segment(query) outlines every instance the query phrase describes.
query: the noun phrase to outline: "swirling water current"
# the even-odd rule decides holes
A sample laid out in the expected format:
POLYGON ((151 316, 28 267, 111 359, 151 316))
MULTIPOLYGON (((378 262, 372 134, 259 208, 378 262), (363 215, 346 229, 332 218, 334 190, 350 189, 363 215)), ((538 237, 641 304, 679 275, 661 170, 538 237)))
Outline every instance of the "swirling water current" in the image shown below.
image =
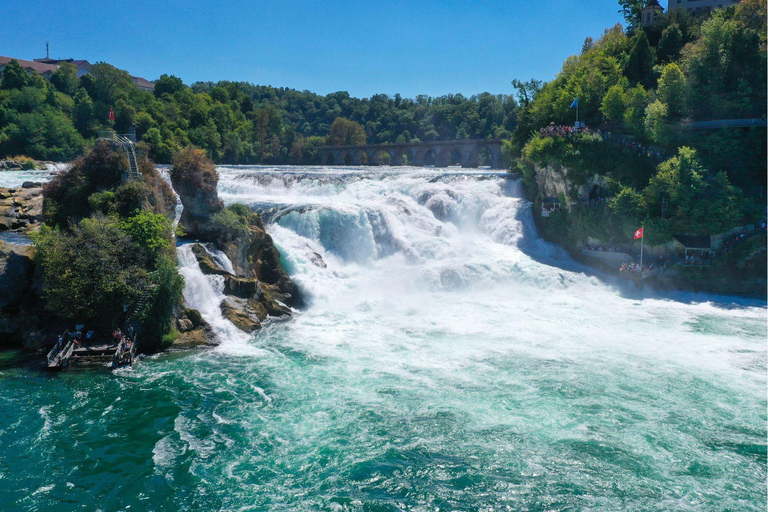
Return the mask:
POLYGON ((199 271, 187 245, 179 246, 179 265, 186 280, 185 299, 204 314, 223 341, 218 348, 197 352, 173 352, 147 357, 126 370, 76 369, 52 375, 31 367, 0 366, 0 510, 40 511, 81 510, 206 510, 527 511, 766 510, 766 302, 694 294, 660 294, 598 279, 538 237, 518 182, 493 172, 434 169, 220 167, 219 192, 226 203, 242 202, 261 212, 288 269, 306 297, 307 306, 287 320, 271 320, 254 337, 238 332, 218 311, 222 282, 199 271))

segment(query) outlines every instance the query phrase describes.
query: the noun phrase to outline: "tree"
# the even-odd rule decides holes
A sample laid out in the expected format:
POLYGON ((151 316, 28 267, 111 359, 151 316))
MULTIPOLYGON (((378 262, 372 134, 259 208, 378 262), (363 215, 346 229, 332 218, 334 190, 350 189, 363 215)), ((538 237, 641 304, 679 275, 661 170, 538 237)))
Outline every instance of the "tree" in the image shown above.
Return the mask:
POLYGON ((0 89, 8 90, 13 89, 21 89, 29 84, 29 75, 16 60, 11 60, 5 67, 2 73, 2 81, 0 84, 0 89))
POLYGON ((684 116, 687 110, 687 103, 688 85, 685 77, 682 71, 676 63, 670 63, 664 67, 658 84, 657 93, 660 100, 667 105, 669 118, 675 120, 684 116))
POLYGON ((122 312, 124 306, 133 303, 141 293, 142 286, 150 280, 144 265, 143 252, 137 248, 128 235, 120 229, 116 220, 106 217, 85 219, 72 227, 71 233, 43 226, 33 238, 38 251, 36 258, 42 271, 44 294, 48 311, 63 318, 80 323, 92 323, 106 330, 110 327, 114 318, 122 312))
POLYGON ((125 71, 119 69, 104 62, 99 62, 93 66, 89 73, 81 78, 83 86, 94 101, 103 103, 106 105, 114 105, 120 95, 134 87, 129 74, 125 71))
POLYGON ((55 71, 51 77, 51 82, 58 91, 71 96, 75 96, 79 86, 79 80, 76 68, 70 62, 65 62, 55 71))
POLYGON ((366 136, 362 126, 358 123, 341 117, 335 119, 331 125, 328 137, 328 145, 364 145, 366 142, 366 136))
POLYGON ((644 123, 647 136, 652 141, 663 145, 668 143, 669 132, 667 123, 668 115, 668 106, 657 99, 646 108, 646 114, 644 123))
POLYGON ((539 80, 532 79, 526 82, 515 79, 513 79, 511 83, 517 91, 517 98, 520 105, 524 108, 534 101, 541 90, 543 82, 539 80))
POLYGON ((155 96, 159 98, 164 94, 174 94, 184 88, 184 85, 181 79, 172 75, 162 74, 159 79, 155 81, 154 91, 153 92, 155 96))
POLYGON ((683 46, 683 35, 678 24, 674 23, 665 28, 663 31, 657 48, 659 60, 662 62, 670 62, 677 59, 683 46))
POLYGON ((686 147, 680 147, 676 156, 659 165, 658 171, 644 191, 645 203, 657 211, 663 196, 668 199, 668 215, 672 219, 676 232, 694 234, 710 234, 722 232, 740 223, 742 219, 740 194, 728 181, 724 173, 718 173, 713 176, 701 164, 694 149, 686 147))
POLYGON ((132 216, 120 221, 119 226, 123 231, 129 235, 134 242, 142 251, 150 267, 154 269, 160 257, 171 252, 171 221, 165 216, 153 213, 147 210, 140 210, 132 216))
POLYGON ((621 121, 624 117, 627 107, 627 95, 622 85, 617 84, 610 87, 603 99, 601 107, 601 111, 609 121, 621 121))
POLYGON ((636 38, 629 55, 625 69, 625 73, 628 78, 647 87, 653 84, 653 67, 655 63, 655 56, 644 31, 640 31, 636 38))
POLYGON ((646 2, 645 0, 619 0, 619 4, 621 8, 618 12, 622 14, 629 28, 634 29, 640 26, 641 20, 641 14, 646 2))
POLYGON ((620 191, 610 200, 609 205, 612 211, 618 215, 624 215, 633 218, 638 218, 640 215, 643 196, 635 190, 629 187, 622 187, 620 191))

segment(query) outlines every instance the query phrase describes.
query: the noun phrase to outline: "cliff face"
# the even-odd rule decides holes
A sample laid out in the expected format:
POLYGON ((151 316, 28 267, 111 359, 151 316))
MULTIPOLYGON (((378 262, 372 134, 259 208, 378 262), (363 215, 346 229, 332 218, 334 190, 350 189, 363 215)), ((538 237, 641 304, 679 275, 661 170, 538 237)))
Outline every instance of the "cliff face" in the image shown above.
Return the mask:
POLYGON ((53 327, 50 322, 40 322, 39 318, 48 316, 41 306, 37 292, 40 284, 35 281, 34 247, 12 245, 0 242, 0 347, 7 346, 22 346, 29 350, 36 350, 47 337, 47 333, 40 332, 47 327, 53 327))
POLYGON ((559 197, 562 193, 570 203, 576 199, 580 201, 585 201, 589 199, 590 193, 594 190, 604 190, 606 185, 604 178, 598 175, 590 176, 585 179, 577 187, 569 176, 570 172, 568 168, 555 164, 550 163, 545 165, 539 164, 532 164, 534 169, 536 181, 539 193, 539 200, 551 197, 559 197))

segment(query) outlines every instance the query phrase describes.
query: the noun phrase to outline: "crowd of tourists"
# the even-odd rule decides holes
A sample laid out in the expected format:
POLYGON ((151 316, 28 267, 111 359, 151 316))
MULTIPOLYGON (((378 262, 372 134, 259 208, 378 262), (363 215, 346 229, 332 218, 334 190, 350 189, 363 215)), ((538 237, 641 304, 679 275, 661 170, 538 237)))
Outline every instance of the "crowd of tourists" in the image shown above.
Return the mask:
POLYGON ((638 154, 639 155, 659 161, 666 160, 666 153, 658 148, 647 146, 623 136, 616 136, 609 131, 604 132, 599 129, 594 130, 584 126, 577 128, 573 126, 565 125, 556 125, 554 122, 547 126, 540 128, 539 133, 540 137, 562 137, 569 138, 575 135, 584 134, 595 134, 606 140, 619 144, 625 148, 638 154))
MULTIPOLYGON (((62 334, 58 335, 56 344, 59 350, 60 350, 71 341, 77 347, 85 346, 91 345, 95 338, 95 332, 92 330, 85 331, 81 327, 72 332, 65 330, 62 334)), ((111 336, 114 344, 118 344, 122 343, 130 350, 135 338, 134 328, 130 326, 125 334, 120 328, 114 329, 111 336)))
POLYGON ((112 334, 113 342, 118 345, 122 344, 127 350, 131 349, 133 344, 135 335, 133 327, 129 326, 127 333, 123 333, 120 328, 114 329, 112 334))
POLYGON ((71 340, 75 346, 82 346, 83 342, 90 344, 94 337, 94 331, 90 330, 83 334, 82 328, 78 328, 73 332, 66 330, 61 334, 57 337, 57 346, 60 350, 71 340))

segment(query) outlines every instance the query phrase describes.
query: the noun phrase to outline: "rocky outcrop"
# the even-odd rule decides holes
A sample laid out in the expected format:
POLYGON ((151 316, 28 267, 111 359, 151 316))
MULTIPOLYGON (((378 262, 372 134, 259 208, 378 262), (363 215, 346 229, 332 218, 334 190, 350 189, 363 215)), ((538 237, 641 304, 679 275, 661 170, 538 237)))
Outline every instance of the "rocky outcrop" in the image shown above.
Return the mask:
POLYGON ((0 188, 0 231, 19 230, 25 230, 36 227, 42 221, 43 209, 43 201, 42 188, 36 183, 26 182, 22 188, 12 189, 0 188))
POLYGON ((21 246, 0 242, 0 346, 20 346, 29 351, 35 351, 45 347, 51 338, 51 333, 60 327, 50 321, 39 300, 35 278, 34 248, 29 246, 21 246))
POLYGON ((16 157, 11 159, 0 160, 0 171, 10 171, 29 170, 41 168, 44 168, 44 162, 39 162, 27 157, 16 157))
POLYGON ((291 315, 291 309, 284 304, 283 300, 284 296, 276 285, 265 283, 254 277, 242 277, 227 272, 218 265, 215 260, 202 244, 195 244, 192 248, 202 272, 211 275, 224 275, 224 292, 227 296, 220 306, 223 315, 231 321, 236 326, 242 330, 249 333, 261 328, 261 323, 269 316, 278 317, 291 315))
POLYGON ((178 312, 176 320, 176 327, 179 334, 177 339, 173 343, 173 348, 191 348, 203 346, 214 346, 218 344, 216 337, 211 327, 203 318, 199 311, 192 309, 183 309, 178 312))
POLYGON ((197 150, 188 149, 179 153, 171 170, 172 183, 184 207, 180 222, 188 237, 202 241, 225 253, 231 262, 234 273, 222 269, 203 244, 194 244, 193 251, 204 274, 225 276, 225 292, 228 296, 221 306, 223 314, 244 331, 251 332, 259 328, 262 320, 267 316, 282 316, 291 314, 290 306, 301 306, 298 289, 280 263, 280 255, 269 234, 267 234, 260 216, 243 205, 232 205, 225 208, 217 193, 218 175, 214 164, 197 150))

